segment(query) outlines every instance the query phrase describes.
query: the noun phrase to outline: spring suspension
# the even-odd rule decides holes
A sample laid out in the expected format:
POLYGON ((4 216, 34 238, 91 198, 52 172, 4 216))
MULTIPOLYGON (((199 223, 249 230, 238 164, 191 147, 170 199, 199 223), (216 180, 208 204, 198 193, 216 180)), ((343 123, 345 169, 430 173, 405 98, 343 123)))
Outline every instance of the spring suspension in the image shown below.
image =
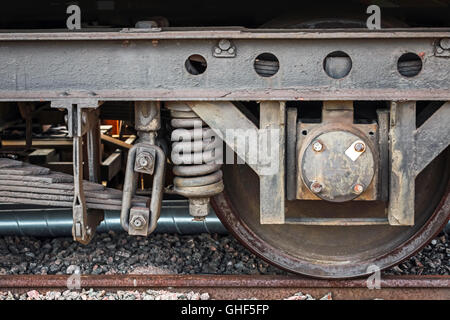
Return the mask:
POLYGON ((223 162, 223 142, 187 105, 181 102, 166 103, 166 107, 170 110, 171 118, 171 125, 174 129, 171 136, 172 146, 171 159, 173 164, 174 182, 174 191, 183 196, 189 198, 189 210, 191 215, 196 219, 202 219, 209 213, 209 198, 223 191, 222 171, 220 169, 223 162))

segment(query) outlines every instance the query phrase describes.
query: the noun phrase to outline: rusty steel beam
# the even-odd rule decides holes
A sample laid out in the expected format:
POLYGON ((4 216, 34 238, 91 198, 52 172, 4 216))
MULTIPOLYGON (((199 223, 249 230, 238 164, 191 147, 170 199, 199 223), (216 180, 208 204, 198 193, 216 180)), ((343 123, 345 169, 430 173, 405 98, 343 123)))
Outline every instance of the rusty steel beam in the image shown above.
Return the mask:
MULTIPOLYGON (((119 290, 135 290, 162 289, 177 292, 188 292, 193 290, 209 293, 212 299, 247 299, 251 298, 264 299, 282 299, 299 292, 310 294, 317 298, 331 292, 333 299, 393 299, 446 300, 450 299, 450 276, 381 276, 380 289, 368 289, 366 279, 336 280, 321 280, 291 276, 245 275, 82 275, 80 279, 81 288, 112 291, 119 290)), ((63 291, 67 290, 67 285, 70 275, 9 275, 0 277, 0 291, 9 291, 21 293, 30 290, 35 290, 44 292, 50 290, 63 291)))
POLYGON ((425 31, 421 30, 375 31, 358 31, 344 32, 336 30, 321 31, 287 31, 230 29, 208 30, 160 30, 155 32, 126 29, 119 32, 94 32, 0 33, 0 101, 44 101, 94 98, 103 101, 123 101, 152 100, 156 101, 251 100, 259 101, 324 100, 450 100, 448 60, 436 54, 437 43, 442 39, 450 38, 449 29, 425 31), (348 75, 341 79, 334 79, 327 75, 323 67, 325 58, 334 51, 343 51, 350 57, 352 67, 348 75), (423 67, 417 77, 404 77, 398 71, 398 59, 406 52, 416 53, 422 61, 423 67), (263 77, 256 72, 254 65, 256 57, 263 52, 273 53, 279 61, 279 71, 271 77, 263 77), (184 65, 192 52, 203 56, 206 62, 206 71, 202 74, 191 74, 184 65), (213 52, 220 38, 233 41, 236 52, 236 57, 216 58, 213 52))

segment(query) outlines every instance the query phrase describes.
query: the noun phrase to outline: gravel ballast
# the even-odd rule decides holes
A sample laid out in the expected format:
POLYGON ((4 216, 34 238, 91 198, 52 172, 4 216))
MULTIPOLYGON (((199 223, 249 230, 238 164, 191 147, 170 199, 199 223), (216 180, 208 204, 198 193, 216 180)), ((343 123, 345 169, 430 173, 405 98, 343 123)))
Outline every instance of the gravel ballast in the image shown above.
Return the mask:
MULTIPOLYGON (((127 273, 136 274, 285 274, 287 273, 270 265, 255 256, 242 246, 231 236, 224 236, 204 234, 189 236, 183 236, 170 234, 155 234, 147 238, 139 237, 133 237, 123 234, 97 234, 90 244, 84 245, 75 242, 70 238, 41 239, 22 237, 0 237, 0 275, 13 274, 68 274, 78 270, 83 274, 123 274, 127 273)), ((395 267, 385 271, 385 274, 421 274, 425 275, 436 274, 450 274, 450 243, 448 235, 443 232, 415 256, 395 267)))

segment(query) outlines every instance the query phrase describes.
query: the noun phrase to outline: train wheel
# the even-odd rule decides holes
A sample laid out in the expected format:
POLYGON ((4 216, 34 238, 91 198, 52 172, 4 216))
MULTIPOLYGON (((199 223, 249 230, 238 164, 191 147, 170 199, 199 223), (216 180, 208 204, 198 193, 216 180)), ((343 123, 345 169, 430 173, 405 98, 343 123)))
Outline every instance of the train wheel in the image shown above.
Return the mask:
MULTIPOLYGON (((412 255, 428 243, 435 235, 441 231, 449 219, 450 209, 450 174, 449 150, 447 149, 428 166, 416 179, 415 225, 411 227, 382 225, 368 226, 316 226, 294 225, 261 225, 259 214, 259 179, 247 165, 228 165, 224 167, 225 192, 213 198, 213 206, 222 222, 235 237, 250 250, 268 262, 288 271, 320 278, 345 278, 366 275, 374 270, 367 267, 374 265, 382 269, 395 265, 412 255)), ((341 217, 385 217, 385 203, 372 201, 352 201, 344 203, 331 203, 323 201, 287 201, 286 216, 293 217, 309 217, 330 212, 341 217)))

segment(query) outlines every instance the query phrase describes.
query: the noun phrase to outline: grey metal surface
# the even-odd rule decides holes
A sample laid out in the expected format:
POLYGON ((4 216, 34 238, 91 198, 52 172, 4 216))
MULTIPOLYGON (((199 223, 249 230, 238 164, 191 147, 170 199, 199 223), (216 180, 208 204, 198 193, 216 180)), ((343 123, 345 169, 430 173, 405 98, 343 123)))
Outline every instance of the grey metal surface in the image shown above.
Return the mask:
POLYGON ((378 193, 381 201, 387 202, 389 195, 389 169, 390 171, 389 161, 389 110, 385 109, 377 109, 378 129, 378 144, 380 161, 379 170, 379 176, 378 193))
MULTIPOLYGON (((72 224, 72 213, 71 209, 65 208, 39 208, 30 206, 5 204, 0 204, 0 235, 5 236, 17 235, 18 236, 35 236, 44 237, 71 236, 72 224)), ((186 234, 211 233, 226 234, 227 232, 213 211, 212 211, 204 221, 193 221, 188 211, 188 201, 184 200, 164 200, 161 213, 155 233, 169 233, 186 234)), ((124 231, 120 223, 120 210, 113 211, 107 210, 105 213, 105 220, 97 227, 97 232, 104 232, 113 231, 117 233, 124 231)))
POLYGON ((391 167, 389 191, 388 214, 389 223, 392 225, 414 225, 415 197, 415 165, 416 149, 414 133, 416 128, 416 102, 391 102, 390 127, 390 147, 391 167))
POLYGON ((260 121, 259 128, 252 122, 231 102, 189 102, 188 104, 192 109, 239 157, 241 161, 245 161, 260 178, 260 215, 262 224, 284 224, 285 210, 285 170, 285 133, 286 111, 284 102, 262 101, 260 105, 260 121))
POLYGON ((322 133, 314 137, 308 145, 304 147, 301 156, 301 177, 306 186, 321 199, 333 202, 342 202, 351 200, 357 197, 367 189, 372 181, 377 165, 371 148, 366 144, 365 149, 357 159, 353 160, 346 153, 346 149, 352 149, 355 141, 363 141, 361 137, 346 131, 335 130, 322 133), (314 150, 313 147, 317 142, 323 145, 323 150, 319 151, 314 150), (320 190, 315 190, 312 186, 315 184, 321 185, 320 190), (356 186, 360 186, 361 190, 355 190, 356 186))
POLYGON ((283 224, 285 221, 285 143, 286 111, 284 102, 273 102, 265 101, 260 103, 260 131, 264 131, 258 135, 258 153, 259 167, 262 172, 259 176, 260 180, 260 224, 283 224), (273 132, 278 134, 276 141, 273 139, 273 132), (269 142, 270 149, 266 147, 269 142))
POLYGON ((297 156, 296 146, 297 142, 297 113, 298 113, 296 108, 287 108, 286 115, 286 177, 286 199, 291 201, 296 199, 297 187, 297 166, 296 162, 297 156))
POLYGON ((450 118, 450 102, 448 102, 443 105, 418 128, 415 135, 416 143, 416 172, 419 173, 450 144, 450 126, 449 122, 450 118))
POLYGON ((355 123, 353 101, 325 101, 322 110, 322 123, 315 123, 299 122, 297 129, 297 149, 298 155, 296 184, 298 200, 315 200, 324 199, 330 201, 347 201, 349 200, 369 201, 378 199, 378 174, 380 166, 379 162, 377 137, 378 127, 376 123, 355 123), (365 145, 363 152, 358 152, 354 149, 357 141, 365 145), (356 194, 351 193, 354 186, 362 189, 356 194), (318 142, 322 148, 318 152, 313 150, 318 142), (338 187, 342 190, 333 190, 336 194, 330 197, 332 189, 338 187), (345 141, 344 134, 349 137, 353 135, 353 139, 345 141), (316 189, 316 194, 311 188, 314 181, 316 189), (358 182, 356 178, 360 176, 362 180, 358 182), (307 176, 313 177, 313 182, 307 176), (349 156, 358 158, 353 160, 349 156), (351 183, 352 177, 356 179, 351 183), (323 141, 323 137, 329 142, 323 141), (329 181, 323 185, 325 180, 329 181), (363 165, 367 169, 362 169, 363 165))
POLYGON ((434 43, 441 38, 450 36, 449 30, 430 32, 399 31, 395 32, 310 32, 298 31, 280 32, 228 30, 183 31, 98 33, 66 33, 0 34, 0 101, 73 99, 78 98, 95 98, 101 100, 316 100, 450 100, 450 68, 448 59, 436 56, 434 43), (345 52, 352 61, 352 69, 346 77, 339 79, 330 78, 323 69, 323 62, 326 56, 337 50, 345 52), (423 63, 423 69, 418 76, 409 78, 402 76, 397 69, 397 61, 404 52, 420 53, 423 63), (260 53, 273 53, 279 61, 279 70, 273 77, 261 77, 254 69, 254 60, 260 53), (231 59, 215 58, 213 52, 219 38, 232 39, 237 51, 236 57, 231 59), (186 59, 193 54, 203 55, 207 62, 207 70, 201 75, 191 75, 184 66, 186 59))

